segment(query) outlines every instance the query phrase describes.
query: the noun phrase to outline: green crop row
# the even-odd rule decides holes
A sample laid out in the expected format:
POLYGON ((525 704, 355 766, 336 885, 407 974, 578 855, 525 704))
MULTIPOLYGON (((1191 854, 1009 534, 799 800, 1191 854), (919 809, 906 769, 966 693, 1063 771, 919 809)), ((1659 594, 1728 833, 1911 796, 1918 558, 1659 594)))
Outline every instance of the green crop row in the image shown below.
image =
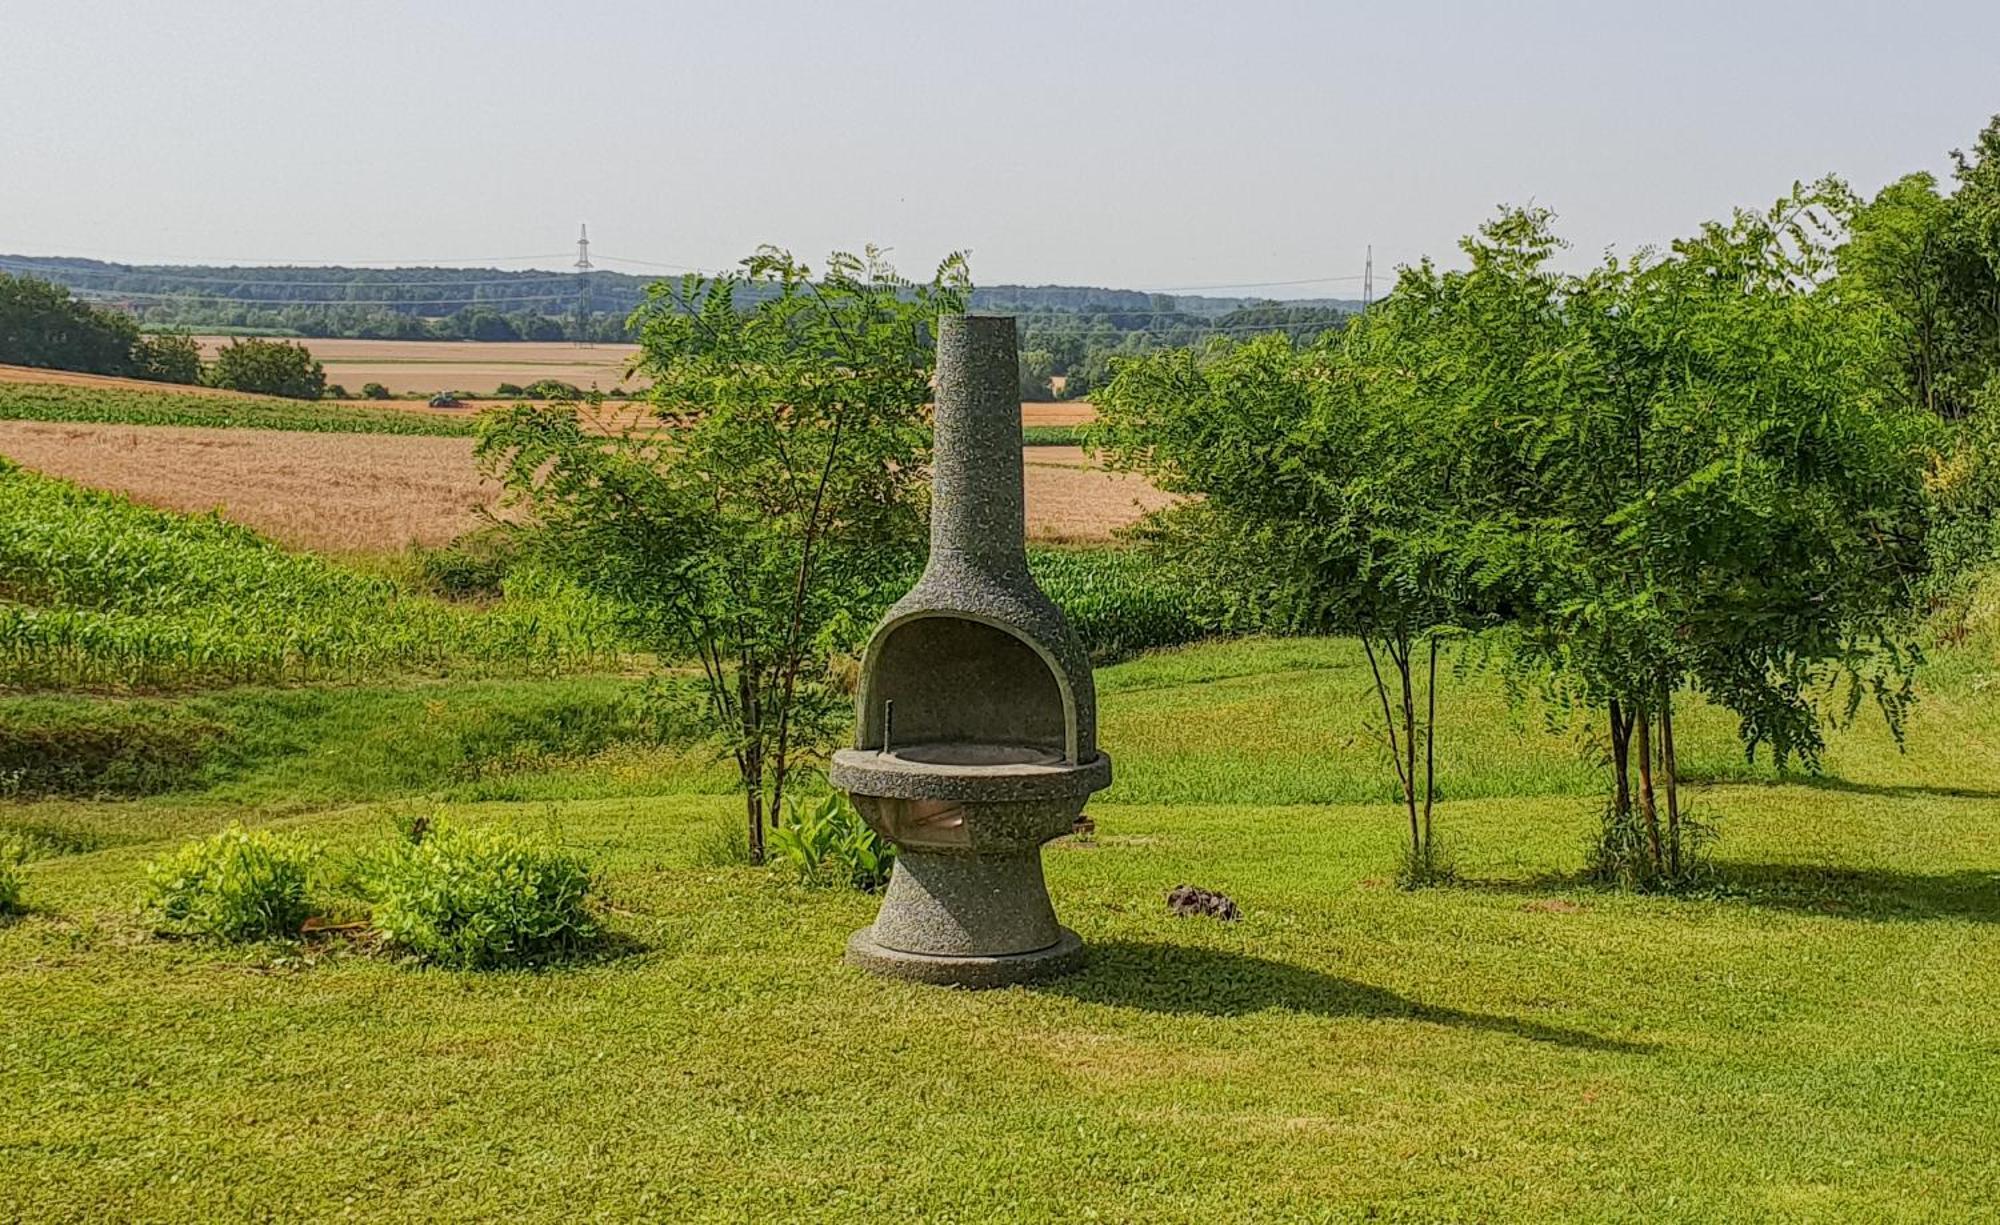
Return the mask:
POLYGON ((239 683, 348 678, 395 672, 475 669, 549 671, 601 664, 615 657, 616 635, 606 610, 570 588, 531 571, 512 577, 508 600, 491 609, 468 609, 407 591, 388 578, 360 574, 311 555, 289 553, 246 529, 210 516, 182 516, 139 507, 128 500, 30 473, 0 460, 0 688, 166 690, 239 683))
POLYGON ((1188 643, 1214 635, 1214 619, 1206 613, 1196 594, 1181 585, 1142 552, 1123 549, 1037 549, 1030 552, 1030 567, 1039 585, 1062 610, 1096 663, 1125 659, 1146 650, 1188 643))
POLYGON ((334 401, 291 401, 182 391, 0 382, 0 420, 14 420, 268 429, 302 431, 445 436, 469 435, 474 431, 473 419, 402 409, 376 408, 334 401))

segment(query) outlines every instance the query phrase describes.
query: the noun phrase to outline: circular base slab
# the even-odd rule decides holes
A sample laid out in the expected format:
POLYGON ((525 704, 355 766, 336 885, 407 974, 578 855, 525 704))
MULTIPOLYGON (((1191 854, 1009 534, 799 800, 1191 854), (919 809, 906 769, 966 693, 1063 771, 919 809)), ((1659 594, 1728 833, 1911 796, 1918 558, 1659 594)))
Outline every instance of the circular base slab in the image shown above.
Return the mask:
POLYGON ((855 932, 847 946, 846 961, 873 974, 931 984, 981 989, 1038 981, 1069 973, 1080 967, 1086 954, 1080 936, 1064 927, 1055 946, 1029 953, 993 956, 942 956, 911 953, 884 947, 874 942, 872 926, 855 932))

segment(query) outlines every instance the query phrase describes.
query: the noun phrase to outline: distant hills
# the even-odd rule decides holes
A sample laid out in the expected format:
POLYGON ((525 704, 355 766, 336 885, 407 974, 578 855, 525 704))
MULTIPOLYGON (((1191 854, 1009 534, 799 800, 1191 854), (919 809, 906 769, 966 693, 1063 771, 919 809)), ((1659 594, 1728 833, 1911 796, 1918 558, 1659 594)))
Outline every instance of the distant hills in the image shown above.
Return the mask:
MULTIPOLYGON (((305 317, 387 313, 421 319, 440 319, 472 310, 511 316, 574 317, 586 285, 585 276, 574 272, 505 270, 496 268, 287 266, 135 265, 80 258, 0 254, 0 271, 64 284, 80 297, 123 306, 151 322, 216 322, 207 318, 236 308, 253 313, 305 317)), ((1145 312, 1212 318, 1272 301, 1251 296, 1165 295, 1109 287, 996 285, 976 288, 972 301, 975 309, 1035 314, 1129 314, 1145 312)), ((595 269, 586 276, 590 312, 622 320, 643 300, 647 284, 673 275, 642 275, 595 269)), ((1343 299, 1285 299, 1284 308, 1356 310, 1360 303, 1343 299)))

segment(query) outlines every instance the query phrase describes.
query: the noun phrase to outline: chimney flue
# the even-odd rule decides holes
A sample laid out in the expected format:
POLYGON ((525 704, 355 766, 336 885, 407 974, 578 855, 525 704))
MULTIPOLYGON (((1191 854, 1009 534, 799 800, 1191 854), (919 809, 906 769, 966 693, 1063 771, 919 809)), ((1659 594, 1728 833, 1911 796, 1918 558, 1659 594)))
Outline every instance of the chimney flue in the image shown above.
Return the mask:
POLYGON ((1025 568, 1024 491, 1016 327, 1013 317, 959 315, 939 319, 931 537, 933 565, 942 553, 956 553, 975 568, 1013 571, 1025 568))

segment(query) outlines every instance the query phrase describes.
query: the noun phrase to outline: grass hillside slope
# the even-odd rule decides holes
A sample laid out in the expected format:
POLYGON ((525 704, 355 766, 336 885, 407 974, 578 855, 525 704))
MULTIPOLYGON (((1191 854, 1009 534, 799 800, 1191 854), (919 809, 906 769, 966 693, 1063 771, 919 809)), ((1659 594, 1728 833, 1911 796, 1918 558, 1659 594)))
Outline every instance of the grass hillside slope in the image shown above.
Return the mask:
POLYGON ((582 712, 616 705, 623 681, 444 681, 416 687, 232 692, 182 702, 235 747, 179 789, 141 800, 44 799, 0 808, 0 821, 33 850, 22 874, 27 915, 0 927, 3 1215, 45 1219, 365 1216, 385 1220, 584 1214, 693 1219, 1260 1219, 1885 1220, 1975 1216, 2000 1196, 1990 1140, 2000 1122, 2000 791, 2000 661, 1982 644, 1929 664, 1907 754, 1869 723, 1836 736, 1821 779, 1743 766, 1723 718, 1691 710, 1684 733, 1697 808, 1724 829, 1716 888, 1683 900, 1601 893, 1573 879, 1599 804, 1596 770, 1475 671, 1448 694, 1443 822, 1458 852, 1463 884, 1405 894, 1388 885, 1399 823, 1368 726, 1365 662, 1349 641, 1249 641, 1160 653, 1101 670, 1102 741, 1118 760, 1119 783, 1093 806, 1095 840, 1057 843, 1046 857, 1056 906, 1094 949, 1083 973, 1042 987, 969 994, 870 979, 839 963, 841 944, 876 906, 861 893, 802 891, 757 868, 718 866, 708 847, 739 806, 714 766, 611 733, 582 712), (600 863, 611 939, 592 960, 532 974, 418 970, 338 936, 229 951, 151 936, 133 910, 146 862, 234 818, 323 844, 335 872, 414 813, 555 835, 600 863), (1161 898, 1183 881, 1227 891, 1244 909, 1240 924, 1169 918, 1161 898))

